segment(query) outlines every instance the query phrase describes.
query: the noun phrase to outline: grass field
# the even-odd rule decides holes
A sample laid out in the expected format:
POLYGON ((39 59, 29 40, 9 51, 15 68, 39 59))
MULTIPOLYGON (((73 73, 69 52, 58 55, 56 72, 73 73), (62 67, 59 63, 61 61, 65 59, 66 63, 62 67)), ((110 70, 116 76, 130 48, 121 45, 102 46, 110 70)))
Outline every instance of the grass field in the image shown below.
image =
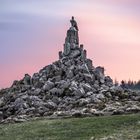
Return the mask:
POLYGON ((50 120, 44 119, 25 122, 26 123, 6 124, 0 125, 0 140, 92 140, 96 139, 103 140, 134 140, 132 139, 140 140, 140 114, 134 114, 136 115, 115 116, 96 117, 88 118, 80 118, 60 119, 50 120))

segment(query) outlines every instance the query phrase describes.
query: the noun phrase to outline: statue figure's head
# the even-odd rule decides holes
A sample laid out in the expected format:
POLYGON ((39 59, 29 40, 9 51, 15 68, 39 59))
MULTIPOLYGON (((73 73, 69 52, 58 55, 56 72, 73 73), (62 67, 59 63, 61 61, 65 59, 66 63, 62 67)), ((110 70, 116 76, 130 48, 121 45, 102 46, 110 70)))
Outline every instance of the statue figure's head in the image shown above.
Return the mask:
POLYGON ((72 16, 72 20, 74 20, 74 16, 72 16))

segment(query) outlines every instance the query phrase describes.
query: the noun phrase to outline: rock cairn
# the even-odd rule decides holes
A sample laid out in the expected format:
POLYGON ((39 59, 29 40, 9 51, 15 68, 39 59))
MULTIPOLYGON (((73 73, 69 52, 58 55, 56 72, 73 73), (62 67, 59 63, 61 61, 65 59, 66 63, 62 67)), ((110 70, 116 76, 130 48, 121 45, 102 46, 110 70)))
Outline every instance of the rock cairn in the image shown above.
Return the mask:
POLYGON ((0 92, 0 123, 13 122, 20 122, 25 121, 30 118, 35 117, 45 116, 49 118, 68 117, 95 116, 106 115, 125 114, 132 113, 136 113, 140 112, 140 94, 132 91, 123 89, 119 86, 115 86, 112 80, 109 76, 105 76, 103 67, 94 67, 91 60, 87 58, 87 53, 83 46, 84 45, 79 45, 78 26, 76 22, 72 16, 71 23, 71 27, 68 29, 66 37, 64 46, 64 50, 59 52, 59 60, 45 67, 31 77, 30 75, 26 74, 22 80, 18 81, 14 81, 10 88, 2 89, 0 92))

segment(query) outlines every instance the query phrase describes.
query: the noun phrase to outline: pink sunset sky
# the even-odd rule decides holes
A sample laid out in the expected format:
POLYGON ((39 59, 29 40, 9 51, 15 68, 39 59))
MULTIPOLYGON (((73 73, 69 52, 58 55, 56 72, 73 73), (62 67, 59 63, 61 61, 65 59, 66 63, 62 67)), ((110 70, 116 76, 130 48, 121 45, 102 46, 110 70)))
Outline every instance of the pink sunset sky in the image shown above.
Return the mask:
POLYGON ((106 74, 119 81, 123 80, 139 80, 140 78, 140 39, 140 1, 138 0, 65 0, 28 0, 1 0, 0 3, 0 88, 2 88, 10 86, 14 80, 19 80, 23 78, 25 73, 29 73, 31 75, 36 72, 37 72, 43 67, 53 62, 58 59, 58 51, 62 50, 66 34, 66 32, 70 25, 69 20, 73 15, 77 21, 79 28, 80 43, 84 44, 84 48, 87 50, 88 58, 92 58, 94 66, 105 66, 106 74))

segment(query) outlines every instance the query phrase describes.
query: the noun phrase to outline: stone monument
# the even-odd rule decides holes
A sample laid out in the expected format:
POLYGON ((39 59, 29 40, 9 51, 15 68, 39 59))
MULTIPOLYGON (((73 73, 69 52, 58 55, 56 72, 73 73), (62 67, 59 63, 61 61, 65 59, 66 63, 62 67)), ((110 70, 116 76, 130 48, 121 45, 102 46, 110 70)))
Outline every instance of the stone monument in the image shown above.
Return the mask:
POLYGON ((112 79, 104 74, 104 68, 99 66, 100 67, 94 67, 92 64, 92 60, 87 58, 87 52, 84 48, 84 46, 79 44, 79 40, 78 33, 79 32, 77 23, 74 19, 74 16, 70 21, 71 25, 67 32, 63 51, 59 52, 59 60, 56 61, 44 67, 38 72, 33 74, 33 76, 26 74, 24 78, 19 81, 14 81, 11 87, 4 89, 0 90, 0 123, 15 122, 22 122, 34 117, 42 117, 42 116, 50 118, 60 117, 83 116, 91 116, 110 115, 121 114, 136 113, 140 112, 140 94, 133 92, 129 91, 125 88, 114 85, 112 79))
POLYGON ((70 21, 71 25, 67 32, 67 34, 65 40, 64 47, 64 51, 62 52, 61 50, 59 53, 59 59, 63 59, 61 58, 66 57, 72 58, 75 57, 79 55, 81 55, 81 59, 84 59, 85 61, 86 57, 86 50, 83 50, 83 45, 79 45, 79 37, 78 33, 79 29, 78 30, 78 25, 73 16, 72 17, 70 21))

